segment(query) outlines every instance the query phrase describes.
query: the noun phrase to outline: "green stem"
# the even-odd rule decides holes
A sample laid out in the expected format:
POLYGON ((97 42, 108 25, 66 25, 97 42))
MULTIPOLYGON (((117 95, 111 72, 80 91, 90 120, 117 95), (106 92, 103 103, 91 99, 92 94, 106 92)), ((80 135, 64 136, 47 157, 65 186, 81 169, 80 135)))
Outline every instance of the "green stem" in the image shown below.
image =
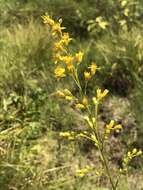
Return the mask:
POLYGON ((82 90, 78 76, 77 69, 74 69, 72 75, 72 77, 76 84, 79 89, 80 96, 82 99, 83 94, 82 90))
POLYGON ((98 109, 98 105, 97 103, 95 110, 95 117, 96 121, 95 126, 95 132, 97 139, 99 143, 98 149, 99 149, 101 156, 101 157, 103 164, 105 167, 108 177, 109 180, 112 188, 114 190, 116 190, 116 186, 115 186, 113 181, 112 178, 109 167, 107 162, 107 158, 106 158, 103 145, 102 140, 99 133, 99 129, 97 123, 98 109))

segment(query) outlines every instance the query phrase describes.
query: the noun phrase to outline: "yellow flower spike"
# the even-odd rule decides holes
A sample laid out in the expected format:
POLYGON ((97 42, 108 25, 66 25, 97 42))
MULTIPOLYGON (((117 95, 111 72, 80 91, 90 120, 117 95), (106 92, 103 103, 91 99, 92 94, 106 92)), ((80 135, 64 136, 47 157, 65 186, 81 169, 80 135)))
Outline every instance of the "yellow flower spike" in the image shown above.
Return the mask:
POLYGON ((106 96, 108 94, 109 90, 106 89, 102 92, 101 93, 101 89, 97 89, 97 99, 100 100, 106 96))
POLYGON ((75 61, 76 59, 78 66, 82 61, 84 53, 80 51, 81 52, 76 53, 75 57, 75 61))
POLYGON ((91 78, 91 73, 86 71, 84 73, 84 77, 86 81, 90 80, 91 78))
POLYGON ((96 72, 97 69, 97 65, 94 63, 93 62, 89 68, 91 72, 92 77, 96 72))
POLYGON ((65 68, 61 67, 62 66, 57 66, 54 72, 57 79, 58 78, 62 78, 66 76, 65 73, 65 68))
POLYGON ((52 19, 47 15, 43 15, 42 17, 43 21, 44 24, 48 24, 52 26, 55 24, 55 21, 52 19))

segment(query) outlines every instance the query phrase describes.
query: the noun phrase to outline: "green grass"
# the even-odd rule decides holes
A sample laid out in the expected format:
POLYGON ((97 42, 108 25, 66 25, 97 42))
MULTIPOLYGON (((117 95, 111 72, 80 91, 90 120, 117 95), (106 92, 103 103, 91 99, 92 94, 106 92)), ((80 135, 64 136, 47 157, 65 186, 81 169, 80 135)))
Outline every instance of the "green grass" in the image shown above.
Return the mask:
MULTIPOLYGON (((72 109, 70 105, 58 100, 50 95, 58 88, 72 86, 72 90, 76 92, 76 88, 68 78, 65 83, 58 85, 53 75, 53 66, 51 45, 52 45, 51 37, 47 27, 42 24, 41 17, 46 11, 56 19, 63 18, 63 23, 74 38, 71 47, 73 52, 80 48, 86 53, 81 70, 82 73, 86 67, 94 60, 101 69, 97 74, 94 80, 89 84, 88 93, 92 95, 95 91, 96 87, 100 86, 109 88, 111 96, 107 102, 101 109, 101 122, 114 118, 118 120, 125 116, 121 122, 125 123, 125 134, 121 137, 122 145, 116 148, 124 148, 125 144, 129 148, 135 145, 142 149, 142 135, 143 131, 142 120, 142 87, 143 79, 142 70, 143 54, 142 50, 143 46, 142 27, 141 19, 143 7, 142 2, 138 1, 138 5, 136 8, 138 15, 132 14, 131 19, 136 22, 129 21, 129 29, 119 27, 112 16, 123 16, 116 5, 113 0, 105 1, 83 0, 77 1, 66 0, 22 1, 18 3, 16 1, 6 1, 0 0, 0 67, 0 189, 5 190, 65 190, 69 189, 74 190, 85 190, 89 189, 102 190, 106 190, 106 188, 97 188, 100 186, 106 187, 108 184, 105 176, 98 178, 94 172, 83 179, 75 178, 75 171, 77 167, 83 167, 87 164, 91 164, 96 168, 99 164, 96 158, 97 151, 93 149, 92 145, 85 142, 69 142, 58 137, 59 132, 72 129, 81 130, 83 126, 81 114, 72 109), (112 26, 104 31, 98 30, 88 31, 88 21, 96 19, 96 16, 103 16, 112 26), (117 114, 122 115, 116 118, 117 114)), ((143 184, 140 182, 138 187, 135 183, 136 181, 142 181, 142 161, 136 161, 132 165, 129 177, 129 184, 134 189, 141 190, 143 184)), ((126 183, 123 178, 120 189, 126 189, 126 183)), ((117 154, 116 158, 120 159, 117 154)))

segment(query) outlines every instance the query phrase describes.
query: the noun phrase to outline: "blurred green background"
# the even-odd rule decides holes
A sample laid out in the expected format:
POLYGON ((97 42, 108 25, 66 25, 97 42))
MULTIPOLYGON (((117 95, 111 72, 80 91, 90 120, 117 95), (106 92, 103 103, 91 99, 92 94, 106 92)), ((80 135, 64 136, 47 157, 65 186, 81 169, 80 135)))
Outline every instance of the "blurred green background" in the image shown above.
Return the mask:
MULTIPOLYGON (((101 108, 100 114, 101 122, 108 122, 111 118, 124 126, 124 132, 121 134, 114 134, 112 138, 112 143, 111 152, 113 156, 113 162, 117 167, 120 166, 123 153, 126 151, 125 147, 129 148, 136 147, 142 149, 143 145, 143 52, 143 1, 139 0, 43 0, 0 0, 0 190, 65 190, 69 189, 74 190, 85 190, 89 189, 100 190, 107 190, 104 187, 108 186, 105 176, 98 177, 93 173, 87 177, 82 179, 75 177, 75 170, 79 167, 83 167, 88 164, 94 166, 98 165, 98 160, 95 158, 98 154, 92 145, 85 141, 71 142, 59 138, 59 132, 69 130, 81 130, 83 127, 83 123, 80 113, 75 112, 71 107, 65 103, 50 96, 57 88, 61 86, 71 87, 75 94, 77 90, 73 83, 68 79, 59 85, 53 75, 53 71, 54 67, 52 61, 51 39, 48 29, 42 22, 41 16, 48 13, 55 21, 62 17, 64 26, 74 40, 71 42, 71 50, 75 52, 80 49, 86 53, 80 70, 82 70, 93 61, 102 69, 90 83, 88 89, 88 94, 94 94, 97 87, 99 86, 110 90, 110 95, 101 108), (97 188, 101 185, 104 188, 97 188)), ((143 189, 142 177, 143 175, 143 160, 135 160, 131 165, 131 171, 129 178, 130 189, 135 189, 139 190, 143 189)), ((123 180, 120 189, 124 189, 126 185, 123 180)))

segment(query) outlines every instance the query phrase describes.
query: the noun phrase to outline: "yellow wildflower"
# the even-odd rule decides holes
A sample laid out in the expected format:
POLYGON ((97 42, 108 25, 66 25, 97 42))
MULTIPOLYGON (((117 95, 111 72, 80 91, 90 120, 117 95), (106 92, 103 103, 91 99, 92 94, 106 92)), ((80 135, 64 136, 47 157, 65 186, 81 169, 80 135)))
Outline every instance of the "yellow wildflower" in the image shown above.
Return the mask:
POLYGON ((70 38, 68 33, 63 33, 62 38, 62 42, 66 45, 70 44, 68 43, 73 39, 71 38, 70 38))
POLYGON ((128 151, 123 160, 123 170, 121 168, 121 172, 124 171, 127 171, 127 167, 130 161, 134 158, 138 156, 142 155, 142 151, 141 150, 137 150, 135 147, 132 151, 128 151))
POLYGON ((105 89, 102 93, 101 90, 102 89, 97 89, 97 100, 101 100, 103 98, 108 94, 109 90, 105 89))
POLYGON ((87 80, 87 81, 91 79, 91 73, 86 71, 85 70, 84 75, 85 80, 87 80))
POLYGON ((127 1, 125 0, 121 0, 121 6, 124 7, 127 5, 127 1))
POLYGON ((92 100, 95 106, 98 102, 96 97, 95 97, 93 97, 92 100))
POLYGON ((100 28, 105 29, 107 29, 105 28, 109 25, 108 22, 107 22, 102 19, 104 18, 100 16, 96 18, 96 21, 100 27, 100 28))
POLYGON ((55 21, 52 19, 47 15, 43 15, 42 17, 43 21, 44 24, 48 24, 52 26, 55 24, 55 21))
POLYGON ((57 41, 59 42, 55 42, 54 45, 54 50, 57 51, 64 51, 64 49, 63 45, 61 41, 57 41))
POLYGON ((88 101, 87 97, 84 97, 82 101, 83 105, 85 105, 86 108, 88 105, 88 101))
POLYGON ((59 135, 60 137, 64 137, 68 139, 69 140, 74 140, 76 136, 75 132, 71 131, 71 132, 66 131, 68 132, 60 132, 59 135))
POLYGON ((127 7, 124 11, 124 15, 128 17, 129 15, 129 9, 127 7))
POLYGON ((67 89, 64 89, 65 99, 68 100, 72 100, 74 97, 71 92, 67 89))
POLYGON ((62 78, 66 76, 65 73, 65 68, 61 67, 62 66, 57 66, 54 73, 55 73, 56 78, 62 78))
POLYGON ((73 64, 68 64, 67 67, 68 71, 71 72, 72 72, 74 67, 73 64))
POLYGON ((94 75, 95 74, 97 69, 97 65, 94 63, 92 63, 90 67, 89 67, 91 71, 91 75, 94 75))
POLYGON ((62 98, 66 97, 65 96, 65 95, 62 91, 58 90, 56 93, 56 95, 62 98))
POLYGON ((122 125, 118 124, 119 125, 115 125, 115 121, 113 120, 111 120, 110 123, 105 126, 105 139, 107 139, 110 134, 112 130, 122 129, 122 125))
POLYGON ((75 61, 76 60, 78 64, 80 64, 83 58, 83 54, 84 56, 83 52, 79 51, 81 52, 76 53, 75 57, 75 61))
POLYGON ((76 170, 76 176, 81 177, 83 177, 89 173, 92 169, 91 167, 87 166, 84 168, 76 170))
POLYGON ((60 60, 66 64, 67 65, 71 65, 73 61, 73 57, 70 55, 66 56, 62 56, 61 55, 60 60))
POLYGON ((78 109, 85 109, 85 106, 83 105, 84 104, 78 103, 74 106, 78 109))
POLYGON ((64 27, 59 26, 62 24, 60 23, 54 23, 54 25, 52 27, 52 34, 54 37, 57 33, 58 34, 62 35, 62 30, 64 30, 66 28, 64 27))

